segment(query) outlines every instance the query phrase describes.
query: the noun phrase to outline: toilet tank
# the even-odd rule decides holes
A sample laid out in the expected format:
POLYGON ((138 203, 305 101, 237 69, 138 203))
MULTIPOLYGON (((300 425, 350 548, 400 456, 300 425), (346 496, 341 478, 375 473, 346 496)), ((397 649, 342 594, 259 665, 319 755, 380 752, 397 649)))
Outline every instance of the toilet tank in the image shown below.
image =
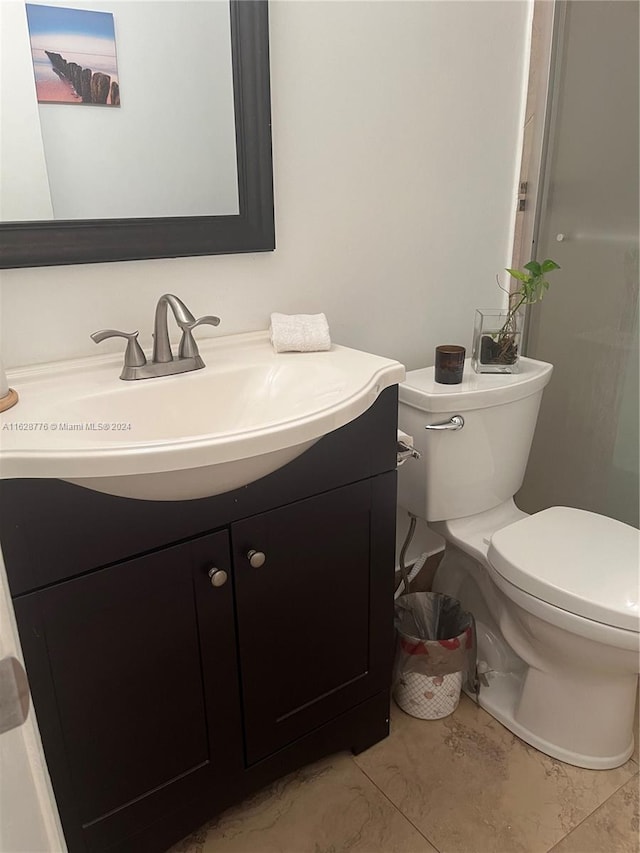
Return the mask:
POLYGON ((426 521, 440 521, 473 515, 493 508, 513 497, 522 484, 533 437, 543 390, 551 377, 552 365, 532 359, 520 357, 518 374, 476 374, 467 359, 461 385, 447 385, 435 383, 433 367, 406 372, 406 381, 399 386, 399 428, 414 438, 415 447, 422 453, 421 460, 408 459, 399 470, 398 504, 426 521), (425 430, 426 425, 446 422, 455 415, 463 416, 464 426, 458 430, 425 430))

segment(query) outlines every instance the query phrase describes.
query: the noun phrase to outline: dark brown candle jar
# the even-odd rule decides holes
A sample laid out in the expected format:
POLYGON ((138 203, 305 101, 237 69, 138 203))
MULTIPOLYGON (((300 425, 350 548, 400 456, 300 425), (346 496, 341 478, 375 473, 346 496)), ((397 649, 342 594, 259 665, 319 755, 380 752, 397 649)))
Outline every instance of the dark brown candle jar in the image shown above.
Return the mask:
POLYGON ((464 366, 465 352, 465 347, 454 345, 442 345, 435 348, 435 382, 443 384, 458 384, 462 382, 464 366))

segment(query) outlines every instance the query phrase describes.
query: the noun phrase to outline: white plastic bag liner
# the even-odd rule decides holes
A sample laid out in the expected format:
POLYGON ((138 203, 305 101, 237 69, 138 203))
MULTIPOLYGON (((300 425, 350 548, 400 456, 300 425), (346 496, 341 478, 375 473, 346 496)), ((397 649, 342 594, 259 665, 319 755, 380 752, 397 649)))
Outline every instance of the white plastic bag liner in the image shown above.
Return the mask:
POLYGON ((476 662, 474 620, 471 614, 463 610, 459 601, 441 593, 413 593, 399 597, 395 605, 395 622, 397 633, 397 645, 393 683, 393 696, 398 705, 408 714, 424 719, 438 719, 453 713, 458 704, 463 681, 474 690, 476 662))

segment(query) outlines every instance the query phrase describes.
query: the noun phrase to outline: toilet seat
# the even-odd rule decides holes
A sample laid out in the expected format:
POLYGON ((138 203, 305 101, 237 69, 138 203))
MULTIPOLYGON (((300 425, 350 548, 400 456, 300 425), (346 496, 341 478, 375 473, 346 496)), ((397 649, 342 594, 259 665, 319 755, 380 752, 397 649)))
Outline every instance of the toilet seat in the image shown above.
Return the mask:
POLYGON ((521 519, 498 530, 491 537, 487 557, 493 570, 512 586, 543 602, 589 620, 640 634, 639 585, 639 565, 640 543, 638 530, 613 519, 593 513, 568 507, 554 507, 521 519))

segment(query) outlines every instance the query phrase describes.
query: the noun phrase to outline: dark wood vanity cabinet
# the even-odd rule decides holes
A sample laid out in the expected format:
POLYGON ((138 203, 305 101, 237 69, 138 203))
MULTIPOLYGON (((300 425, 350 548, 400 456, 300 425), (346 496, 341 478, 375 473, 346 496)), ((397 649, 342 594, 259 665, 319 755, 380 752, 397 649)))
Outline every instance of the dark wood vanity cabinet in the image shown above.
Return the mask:
POLYGON ((360 751, 386 735, 393 645, 393 583, 395 536, 395 389, 387 389, 364 416, 328 436, 283 469, 243 489, 217 497, 176 503, 137 501, 98 494, 58 481, 3 481, 0 490, 0 533, 37 718, 70 851, 160 851, 243 796, 302 764, 339 749, 360 751), (251 551, 265 555, 263 565, 251 565, 251 551), (113 530, 126 523, 118 544, 113 530))
POLYGON ((247 763, 255 763, 387 687, 389 682, 387 647, 390 585, 389 558, 394 559, 385 539, 385 518, 379 518, 382 491, 395 492, 395 473, 335 490, 232 525, 238 633, 247 763), (245 554, 256 547, 268 557, 262 568, 251 568, 245 554), (373 555, 380 549, 385 556, 386 567, 373 555))
POLYGON ((237 669, 232 584, 213 589, 206 570, 213 564, 230 571, 228 535, 223 531, 108 567, 21 597, 14 602, 33 695, 69 849, 103 849, 153 819, 158 810, 170 808, 175 797, 189 797, 204 787, 215 796, 216 784, 242 769, 242 738, 237 669))

